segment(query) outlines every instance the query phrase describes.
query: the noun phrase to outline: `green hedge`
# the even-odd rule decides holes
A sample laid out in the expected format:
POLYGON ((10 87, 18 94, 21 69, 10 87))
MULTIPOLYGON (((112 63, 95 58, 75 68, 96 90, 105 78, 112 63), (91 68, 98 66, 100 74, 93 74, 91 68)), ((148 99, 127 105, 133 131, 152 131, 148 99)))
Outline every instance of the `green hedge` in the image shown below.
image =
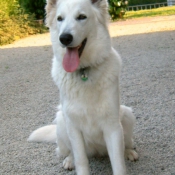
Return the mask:
POLYGON ((112 20, 114 20, 118 18, 123 18, 124 14, 125 16, 127 5, 128 7, 128 2, 129 4, 128 0, 109 0, 109 13, 111 17, 112 20))
POLYGON ((18 1, 16 0, 0 0, 0 45, 8 44, 20 38, 25 37, 29 35, 40 33, 47 31, 43 26, 38 24, 35 20, 34 16, 30 15, 24 13, 24 11, 20 6, 18 1))
POLYGON ((31 13, 34 14, 37 19, 43 19, 45 15, 45 10, 46 0, 19 0, 20 5, 25 9, 27 13, 31 13))

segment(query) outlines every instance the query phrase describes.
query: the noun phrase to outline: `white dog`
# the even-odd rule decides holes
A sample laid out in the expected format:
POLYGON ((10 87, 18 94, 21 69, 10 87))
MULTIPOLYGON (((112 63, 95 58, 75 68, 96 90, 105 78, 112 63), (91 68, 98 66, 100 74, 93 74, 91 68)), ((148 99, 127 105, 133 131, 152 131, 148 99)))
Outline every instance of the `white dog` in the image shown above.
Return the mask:
POLYGON ((107 0, 47 0, 46 12, 47 12, 46 22, 50 29, 52 43, 54 54, 52 69, 52 76, 59 89, 60 95, 60 106, 55 120, 58 125, 51 125, 43 127, 33 132, 28 139, 30 141, 36 141, 57 142, 57 154, 65 157, 63 164, 65 169, 73 169, 75 164, 77 175, 90 175, 88 161, 88 156, 92 156, 96 154, 103 155, 108 153, 111 162, 114 175, 125 175, 126 171, 124 159, 124 151, 126 157, 132 161, 138 159, 138 155, 133 149, 133 129, 135 118, 130 108, 125 106, 120 106, 119 78, 121 63, 119 56, 112 46, 108 30, 108 5, 107 0))

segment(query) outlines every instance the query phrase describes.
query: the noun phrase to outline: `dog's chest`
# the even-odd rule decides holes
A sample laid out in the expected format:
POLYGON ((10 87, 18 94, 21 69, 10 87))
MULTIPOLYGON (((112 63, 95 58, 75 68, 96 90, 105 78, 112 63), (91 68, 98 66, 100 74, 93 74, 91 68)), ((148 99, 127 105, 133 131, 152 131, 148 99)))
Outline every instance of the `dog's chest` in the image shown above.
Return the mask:
POLYGON ((81 88, 76 90, 74 87, 74 89, 70 89, 70 91, 67 91, 66 96, 64 96, 64 92, 62 95, 61 93, 61 100, 65 110, 68 115, 75 120, 80 120, 86 122, 86 125, 92 125, 100 119, 96 119, 98 118, 103 118, 103 117, 107 112, 109 108, 109 105, 106 98, 105 97, 105 93, 101 88, 94 86, 95 87, 81 89, 81 88))
MULTIPOLYGON (((71 83, 67 85, 69 86, 64 88, 60 95, 63 108, 65 114, 71 121, 71 123, 81 130, 82 133, 87 147, 89 147, 94 148, 88 151, 90 152, 93 150, 93 152, 98 152, 95 148, 100 146, 98 145, 105 145, 103 137, 102 129, 110 109, 108 102, 107 104, 107 100, 105 97, 105 92, 106 90, 104 85, 100 82, 93 83, 89 82, 84 82, 80 79, 80 83, 71 82, 71 83)), ((106 149, 102 146, 101 150, 105 149, 104 150, 106 149)), ((106 151, 100 151, 100 154, 104 152, 106 151)), ((87 81, 91 81, 89 78, 87 81)))
POLYGON ((81 131, 85 142, 86 146, 92 148, 88 151, 93 153, 97 152, 101 154, 105 153, 105 144, 103 136, 103 129, 109 118, 110 112, 110 107, 108 102, 104 95, 105 93, 106 92, 102 93, 100 89, 99 89, 95 87, 92 89, 90 89, 77 93, 78 95, 77 96, 73 98, 69 98, 69 100, 65 100, 64 107, 64 111, 71 122, 72 126, 73 125, 81 131), (100 146, 100 151, 99 149, 100 146))
POLYGON ((88 73, 88 79, 87 81, 83 81, 80 74, 78 73, 71 73, 62 75, 61 74, 59 79, 60 81, 59 86, 60 84, 59 90, 60 88, 60 99, 62 104, 64 108, 64 111, 73 118, 88 118, 92 117, 96 118, 100 117, 101 118, 106 117, 110 110, 110 103, 114 100, 110 97, 115 98, 115 94, 108 88, 111 87, 116 88, 116 83, 117 83, 113 77, 115 77, 115 75, 109 72, 111 71, 99 71, 91 69, 88 73))
MULTIPOLYGON (((108 84, 104 82, 108 80, 106 79, 108 78, 102 77, 101 73, 99 76, 99 73, 92 70, 88 71, 87 77, 84 82, 84 79, 80 76, 82 76, 81 71, 79 71, 75 73, 70 73, 60 76, 60 93, 62 97, 63 100, 76 100, 81 101, 81 103, 85 102, 87 103, 90 99, 91 103, 94 103, 99 102, 106 90, 105 85, 108 84)), ((84 73, 85 75, 86 73, 86 72, 84 73)))

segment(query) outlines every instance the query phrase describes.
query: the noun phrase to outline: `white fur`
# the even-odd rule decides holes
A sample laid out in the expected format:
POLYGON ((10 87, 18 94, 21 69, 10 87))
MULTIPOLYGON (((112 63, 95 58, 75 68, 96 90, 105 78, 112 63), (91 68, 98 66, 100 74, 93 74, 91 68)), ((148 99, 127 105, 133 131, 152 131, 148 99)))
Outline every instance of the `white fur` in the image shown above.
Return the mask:
POLYGON ((55 143, 56 141, 56 125, 47 125, 49 126, 45 126, 38 129, 33 132, 32 133, 29 137, 28 139, 29 143, 30 141, 39 142, 46 142, 55 143))
MULTIPOLYGON (((133 127, 135 122, 135 118, 130 107, 120 106, 119 78, 121 66, 121 61, 119 56, 116 51, 112 48, 109 34, 107 26, 107 13, 108 8, 106 0, 93 0, 93 4, 90 0, 48 0, 46 8, 47 12, 47 24, 50 29, 52 43, 53 47, 54 55, 52 67, 52 76, 60 91, 60 101, 61 105, 58 112, 55 121, 57 124, 57 135, 51 134, 51 141, 57 140, 57 155, 66 157, 63 163, 64 169, 73 169, 75 164, 77 175, 89 175, 88 156, 92 156, 96 154, 104 155, 108 153, 110 158, 114 175, 125 175, 126 173, 124 158, 124 148, 125 150, 125 156, 132 161, 138 159, 138 155, 133 149, 133 127), (70 46, 77 47, 87 37, 87 42, 80 59, 80 64, 78 70, 72 73, 67 73, 63 68, 62 63, 63 57, 65 53, 65 49, 59 41, 59 36, 64 32, 72 34, 74 39, 70 46), (85 67, 89 67, 88 74, 89 79, 85 82, 81 80, 79 69, 85 67), (84 13, 88 18, 80 21, 76 20, 77 15, 84 13), (57 16, 63 17, 64 21, 56 21, 57 16)), ((33 132, 29 139, 31 141, 48 141, 49 139, 45 139, 45 133, 49 132, 52 127, 55 132, 54 124, 40 129, 33 132)))

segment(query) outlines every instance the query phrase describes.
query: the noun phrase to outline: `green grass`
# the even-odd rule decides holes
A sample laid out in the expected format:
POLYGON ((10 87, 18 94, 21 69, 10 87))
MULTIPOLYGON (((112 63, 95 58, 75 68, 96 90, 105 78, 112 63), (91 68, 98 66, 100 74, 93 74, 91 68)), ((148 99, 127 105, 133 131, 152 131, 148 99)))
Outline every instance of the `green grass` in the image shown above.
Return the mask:
POLYGON ((127 11, 124 17, 125 19, 136 18, 145 17, 160 16, 175 15, 175 6, 170 6, 172 7, 164 7, 153 9, 147 10, 131 11, 127 11))

